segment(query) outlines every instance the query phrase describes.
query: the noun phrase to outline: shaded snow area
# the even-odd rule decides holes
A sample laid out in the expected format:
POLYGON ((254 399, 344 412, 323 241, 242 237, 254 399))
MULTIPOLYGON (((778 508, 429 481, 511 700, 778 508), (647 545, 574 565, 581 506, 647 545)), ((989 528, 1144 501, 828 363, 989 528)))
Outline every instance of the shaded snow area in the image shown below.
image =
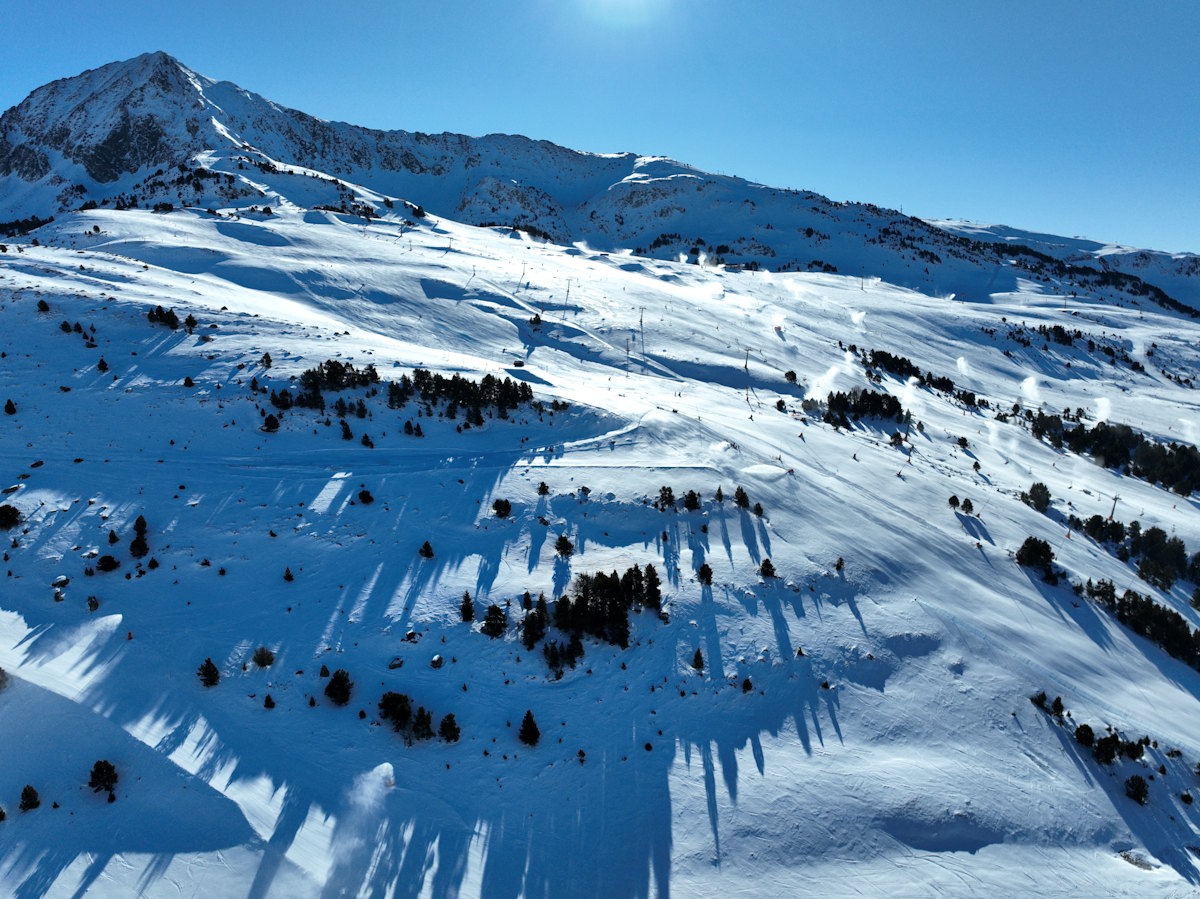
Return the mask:
POLYGON ((1004 276, 958 299, 833 273, 744 272, 545 243, 522 233, 417 216, 401 202, 374 222, 277 200, 271 216, 239 210, 73 212, 5 246, 0 266, 0 432, 0 497, 21 519, 0 535, 0 730, 0 894, 29 896, 380 896, 1187 895, 1200 888, 1199 673, 1073 585, 1106 580, 1147 597, 1196 629, 1192 572, 1153 584, 1139 576, 1140 560, 1071 526, 1099 514, 1200 547, 1195 498, 1033 432, 1033 412, 1127 425, 1159 446, 1196 441, 1199 323, 1158 305, 1004 276), (582 654, 556 676, 543 647, 571 641, 555 622, 561 595, 576 600, 581 576, 637 567, 658 572, 662 605, 632 604, 627 648, 582 633, 582 654), (504 412, 412 396, 389 408, 389 385, 418 370, 528 385, 534 398, 504 412), (322 390, 325 411, 270 400, 303 393, 306 372, 330 359, 379 374, 377 385, 322 390), (903 413, 824 421, 828 396, 862 388, 896 399, 903 413), (402 693, 431 717, 432 739, 380 715, 384 694, 402 693), (1074 737, 1079 723, 1138 747, 1105 764, 1074 737), (523 645, 524 593, 547 601, 547 633, 523 645), (1050 580, 1013 557, 1031 535, 1055 553, 1050 580), (97 759, 116 767, 115 802, 87 785, 97 759), (919 376, 863 364, 872 350, 910 360, 919 376), (507 612, 507 626, 493 639, 481 631, 489 604, 507 612), (1044 512, 1021 500, 1036 481, 1049 488, 1044 512), (341 669, 351 681, 345 705, 326 694, 341 669), (541 734, 536 746, 519 739, 527 709, 541 734), (1125 795, 1135 774, 1149 786, 1144 805, 1125 795), (196 672, 210 658, 220 682, 206 687, 196 672), (41 806, 19 810, 24 786, 35 787, 41 806), (180 327, 147 320, 160 304, 180 327), (463 593, 473 598, 475 622, 462 622, 463 593), (451 713, 460 739, 437 736, 451 713))

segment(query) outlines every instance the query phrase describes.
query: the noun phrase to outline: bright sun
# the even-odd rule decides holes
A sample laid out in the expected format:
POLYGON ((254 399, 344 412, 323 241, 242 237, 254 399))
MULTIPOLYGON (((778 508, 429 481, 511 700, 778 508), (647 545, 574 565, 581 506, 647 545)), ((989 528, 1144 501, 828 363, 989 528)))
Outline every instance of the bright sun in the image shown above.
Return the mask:
POLYGON ((673 0, 581 0, 581 5, 589 19, 610 26, 627 27, 642 25, 658 21, 664 17, 673 0))

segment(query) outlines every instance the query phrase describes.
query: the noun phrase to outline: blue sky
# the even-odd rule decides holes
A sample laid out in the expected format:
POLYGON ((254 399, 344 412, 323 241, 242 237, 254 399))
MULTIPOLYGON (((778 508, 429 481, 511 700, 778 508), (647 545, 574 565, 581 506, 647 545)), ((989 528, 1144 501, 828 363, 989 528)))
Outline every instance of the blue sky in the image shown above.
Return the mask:
POLYGON ((868 201, 925 217, 955 217, 1170 250, 1200 251, 1200 4, 1194 0, 1008 2, 740 0, 432 0, 329 4, 314 2, 75 2, 23 3, 0 0, 0 108, 8 108, 44 82, 153 49, 164 49, 194 69, 314 114, 381 128, 438 131, 522 133, 580 149, 668 155, 697 166, 779 186, 814 189, 835 199, 868 201))

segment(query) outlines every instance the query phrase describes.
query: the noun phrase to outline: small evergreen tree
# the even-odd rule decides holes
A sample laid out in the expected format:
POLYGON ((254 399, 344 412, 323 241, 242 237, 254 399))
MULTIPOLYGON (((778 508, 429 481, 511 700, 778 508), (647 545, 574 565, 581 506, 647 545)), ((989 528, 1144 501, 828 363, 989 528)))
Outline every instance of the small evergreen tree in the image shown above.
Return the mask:
POLYGON ((644 582, 644 603, 647 607, 658 609, 661 604, 661 596, 660 581, 655 568, 652 564, 647 564, 644 573, 643 584, 644 582))
POLYGON ((722 489, 719 484, 714 494, 714 499, 719 503, 723 503, 724 497, 722 489))
POLYGON ((279 422, 277 418, 274 414, 268 414, 263 421, 262 430, 269 433, 277 432, 279 428, 279 422))
POLYGON ((1055 557, 1050 545, 1045 541, 1030 535, 1023 543, 1016 553, 1016 560, 1018 564, 1027 567, 1040 567, 1048 570, 1055 557))
POLYGON ((395 731, 399 732, 407 726, 411 718, 412 712, 411 703, 408 695, 390 691, 384 693, 378 704, 380 718, 391 721, 395 731))
POLYGON ((501 607, 493 603, 489 605, 480 631, 493 639, 502 636, 507 628, 507 615, 501 607))
POLYGON ((1127 796, 1139 804, 1144 805, 1148 797, 1148 785, 1146 780, 1140 775, 1134 774, 1125 781, 1125 791, 1127 796))
POLYGON ((755 502, 752 510, 755 515, 756 516, 761 518, 764 514, 764 510, 760 502, 755 502))
POLYGON ((555 547, 557 553, 564 558, 568 558, 573 554, 574 546, 565 533, 560 535, 556 542, 555 547))
POLYGON ((418 707, 413 719, 413 735, 415 739, 422 740, 431 739, 434 735, 432 724, 431 713, 423 707, 418 707))
POLYGON ((460 612, 463 623, 471 623, 474 619, 474 605, 468 590, 464 592, 460 606, 460 612))
POLYGON ((540 731, 536 723, 531 710, 527 710, 522 721, 519 732, 519 739, 524 743, 531 746, 536 746, 540 739, 540 731))
POLYGON ((776 574, 773 564, 769 558, 764 558, 760 566, 760 575, 764 578, 774 578, 776 574))
POLYGON ((290 568, 291 567, 285 567, 285 571, 283 575, 283 579, 287 582, 291 582, 294 580, 294 576, 290 568))
POLYGON ((11 529, 15 527, 19 524, 21 517, 19 510, 10 504, 0 505, 0 529, 11 529))
POLYGON ((550 490, 549 486, 543 481, 539 483, 537 492, 539 496, 545 496, 549 494, 550 490))
POLYGON ((220 672, 210 657, 205 660, 197 669, 197 674, 203 686, 208 687, 216 686, 219 682, 220 678, 220 672))
POLYGON ((252 658, 255 664, 260 668, 270 667, 273 663, 275 658, 273 651, 265 646, 260 646, 255 651, 252 658))
POLYGON ((961 505, 961 509, 963 513, 968 515, 973 514, 973 506, 972 502, 969 498, 963 500, 961 505))
POLYGON ((689 490, 685 495, 683 500, 685 510, 690 511, 695 511, 699 509, 701 504, 701 499, 699 494, 694 490, 689 490))
POLYGON ((511 502, 506 499, 497 499, 493 504, 493 509, 497 518, 503 519, 508 517, 511 513, 511 502))
POLYGON ((713 574, 711 567, 707 563, 703 563, 697 571, 697 577, 701 584, 707 586, 711 586, 712 582, 713 574))
POLYGON ((455 717, 452 712, 443 717, 440 723, 438 731, 440 737, 444 740, 449 743, 457 742, 460 737, 460 729, 456 722, 455 717))
POLYGON ((37 790, 31 785, 26 785, 22 791, 19 809, 23 812, 35 809, 40 806, 40 799, 37 790))
POLYGON ((108 760, 97 760, 92 768, 88 785, 95 792, 106 791, 112 794, 118 779, 118 775, 114 766, 108 760))
POLYGON ((1040 513, 1044 513, 1049 506, 1051 498, 1050 491, 1044 483, 1036 482, 1030 488, 1027 494, 1022 497, 1031 506, 1040 513))
POLYGON ((4 410, 7 415, 16 415, 16 407, 11 398, 6 400, 4 410))
POLYGON ((134 524, 135 536, 130 545, 130 553, 135 558, 141 558, 148 554, 149 549, 146 539, 146 534, 148 525, 143 515, 139 515, 134 524))
POLYGON ((430 543, 427 539, 419 549, 419 554, 422 558, 429 559, 434 556, 434 551, 430 543))
POLYGON ((697 672, 702 672, 704 669, 704 659, 700 648, 697 648, 693 657, 692 666, 697 672))
POLYGON ((337 669, 333 673, 324 690, 324 694, 337 705, 344 706, 349 702, 353 685, 348 672, 344 669, 337 669))
POLYGON ((1088 748, 1092 747, 1094 743, 1094 733, 1090 725, 1083 723, 1076 728, 1074 736, 1077 742, 1082 746, 1088 748))
POLYGON ((740 485, 735 488, 735 503, 738 508, 745 509, 749 508, 750 505, 748 496, 745 490, 740 485))

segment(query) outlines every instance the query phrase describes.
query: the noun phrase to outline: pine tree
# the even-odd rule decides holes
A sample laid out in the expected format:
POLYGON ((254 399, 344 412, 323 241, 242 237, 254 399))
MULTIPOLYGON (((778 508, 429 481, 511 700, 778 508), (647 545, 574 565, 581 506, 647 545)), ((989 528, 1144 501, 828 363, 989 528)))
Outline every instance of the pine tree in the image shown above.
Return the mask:
POLYGON ((773 564, 769 558, 764 558, 760 567, 760 573, 763 578, 774 578, 776 574, 773 564))
POLYGON ((522 721, 519 732, 519 737, 522 742, 531 746, 536 746, 540 739, 540 731, 535 721, 531 710, 527 710, 522 721))
POLYGON ((204 687, 212 687, 217 685, 220 680, 220 673, 217 667, 213 662, 211 658, 207 658, 197 669, 197 674, 204 687))
POLYGON ((330 680, 324 690, 324 694, 337 705, 344 706, 349 702, 353 685, 348 672, 344 669, 338 669, 333 672, 330 680))
POLYGON ((735 488, 735 503, 738 508, 745 509, 749 508, 750 505, 748 496, 745 490, 740 485, 735 488))
POLYGON ((429 559, 434 556, 434 551, 430 542, 426 540, 419 549, 419 554, 422 558, 429 559))
POLYGON ((440 723, 438 732, 442 739, 449 743, 457 742, 460 737, 460 730, 452 712, 443 717, 440 723))
POLYGON ((277 432, 279 428, 279 422, 274 414, 267 414, 263 422, 262 430, 269 433, 277 432))
POLYGON ((108 760, 97 760, 92 768, 88 785, 94 792, 107 791, 112 794, 118 779, 118 775, 114 766, 108 760))
POLYGON ((697 572, 698 579, 702 585, 711 586, 713 574, 711 567, 707 563, 703 563, 699 568, 697 572))
POLYGON ((380 719, 391 720, 394 730, 398 732, 404 729, 409 723, 412 713, 411 703, 408 695, 390 691, 384 693, 378 704, 380 719))
POLYGON ((503 635, 507 628, 507 615, 501 607, 493 603, 489 605, 480 631, 486 635, 494 639, 503 635))
POLYGON ((715 500, 719 503, 723 503, 724 497, 722 489, 720 485, 719 485, 715 492, 714 496, 715 500))
POLYGON ((257 667, 262 668, 268 667, 272 665, 275 659, 274 653, 267 646, 260 646, 255 651, 252 658, 257 667))
POLYGON ((40 800, 37 790, 31 785, 26 785, 22 791, 19 809, 23 812, 35 809, 40 806, 40 800))
POLYGON ((434 734, 432 727, 431 713, 423 707, 418 707, 413 719, 413 735, 416 739, 421 740, 431 739, 434 734))
POLYGON ((468 590, 464 592, 460 606, 460 613, 463 622, 469 623, 474 620, 474 605, 468 590))
POLYGON ((651 564, 647 564, 644 573, 644 604, 648 607, 656 609, 660 607, 661 603, 661 597, 660 582, 655 567, 651 564))
POLYGON ((704 659, 700 648, 697 648, 693 657, 692 666, 697 672, 702 672, 704 669, 704 659))
POLYGON ((130 545, 130 553, 135 558, 141 558, 148 554, 148 545, 146 540, 147 524, 143 515, 139 515, 134 524, 135 536, 130 545))
POLYGON ((573 554, 574 546, 565 533, 560 535, 555 544, 556 551, 561 557, 568 558, 573 554))
POLYGON ((8 398, 5 404, 4 410, 7 415, 12 415, 16 414, 16 407, 11 398, 8 398))

